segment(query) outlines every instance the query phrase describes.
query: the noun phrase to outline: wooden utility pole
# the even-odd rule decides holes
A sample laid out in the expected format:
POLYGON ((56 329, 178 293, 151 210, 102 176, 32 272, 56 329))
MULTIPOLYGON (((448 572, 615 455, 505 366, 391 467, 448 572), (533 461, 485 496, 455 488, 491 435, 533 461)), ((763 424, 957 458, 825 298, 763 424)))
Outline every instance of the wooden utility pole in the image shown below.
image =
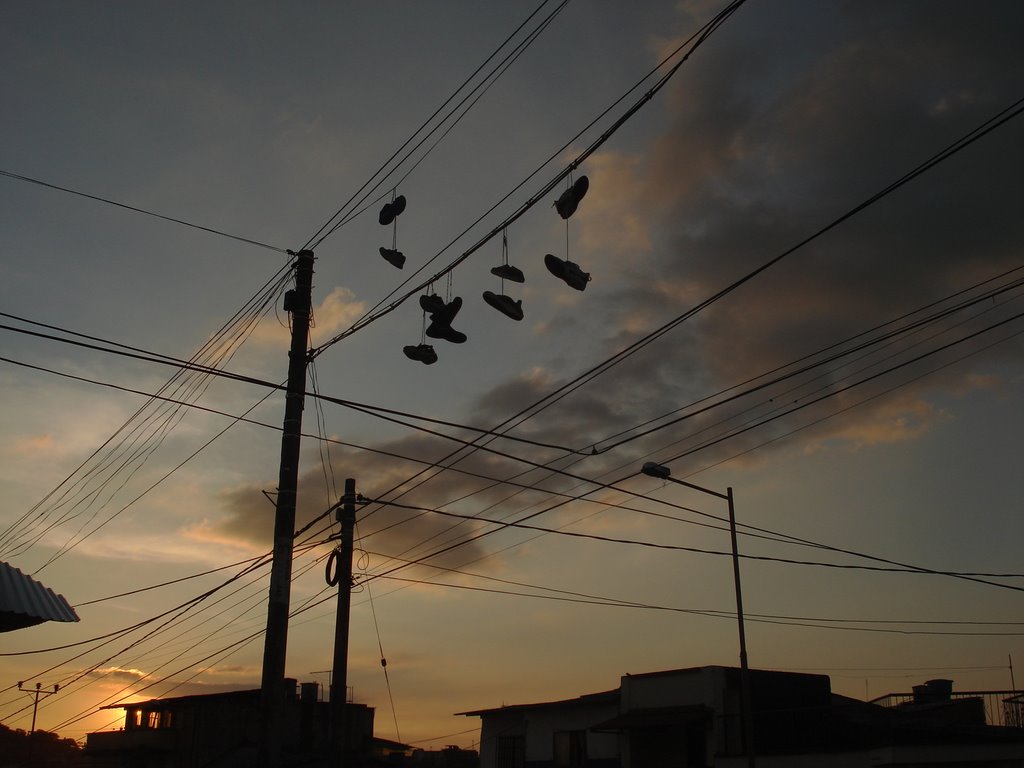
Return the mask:
POLYGON ((352 567, 354 543, 354 529, 356 501, 355 480, 350 478, 345 480, 345 491, 342 503, 337 511, 337 518, 341 526, 341 539, 338 551, 335 575, 328 580, 334 580, 338 587, 332 678, 330 695, 331 741, 331 751, 335 758, 335 766, 347 766, 351 744, 347 744, 348 731, 346 714, 347 694, 347 669, 349 638, 349 624, 352 584, 352 567))
POLYGON ((306 385, 308 333, 310 322, 314 253, 303 249, 295 257, 296 286, 285 294, 284 308, 291 314, 292 330, 282 439, 277 502, 275 518, 273 552, 261 686, 261 716, 259 764, 263 768, 278 768, 284 732, 285 698, 285 672, 296 506, 302 418, 306 385))

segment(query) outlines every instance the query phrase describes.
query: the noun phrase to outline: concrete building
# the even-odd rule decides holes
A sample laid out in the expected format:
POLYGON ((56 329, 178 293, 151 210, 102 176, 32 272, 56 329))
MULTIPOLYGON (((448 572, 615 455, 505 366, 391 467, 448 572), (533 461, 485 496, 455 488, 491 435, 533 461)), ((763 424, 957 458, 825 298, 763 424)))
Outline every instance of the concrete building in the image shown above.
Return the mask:
MULTIPOLYGON (((95 765, 113 768, 198 768, 203 765, 224 768, 248 768, 256 763, 260 714, 260 693, 258 689, 211 694, 165 698, 107 707, 126 711, 122 730, 91 733, 87 735, 86 754, 95 765)), ((298 696, 295 681, 291 681, 285 713, 284 764, 314 766, 330 764, 329 702, 318 700, 318 684, 304 683, 298 696)), ((357 765, 368 764, 377 759, 384 759, 391 753, 406 754, 408 746, 373 737, 374 709, 363 704, 347 703, 347 742, 357 765)))
MULTIPOLYGON (((739 768, 746 765, 740 702, 740 671, 734 668, 712 666, 623 676, 615 690, 558 701, 506 706, 460 713, 481 718, 480 768, 546 768, 550 766, 591 766, 603 768, 739 768)), ((828 676, 751 669, 751 691, 756 765, 762 768, 855 768, 873 766, 985 766, 989 768, 1024 768, 1024 729, 987 725, 980 697, 953 698, 942 680, 919 686, 919 701, 888 707, 832 694, 828 676)))

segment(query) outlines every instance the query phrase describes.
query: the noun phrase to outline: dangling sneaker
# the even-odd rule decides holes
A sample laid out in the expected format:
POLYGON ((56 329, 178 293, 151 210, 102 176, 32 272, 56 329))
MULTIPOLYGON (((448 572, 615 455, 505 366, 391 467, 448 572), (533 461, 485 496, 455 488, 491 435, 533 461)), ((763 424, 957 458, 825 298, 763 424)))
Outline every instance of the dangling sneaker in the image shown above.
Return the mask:
POLYGON ((401 251, 380 247, 379 252, 382 257, 396 268, 401 269, 403 268, 405 261, 405 256, 401 251))
POLYGON ((589 182, 588 177, 584 175, 579 177, 570 188, 563 192, 559 198, 554 203, 557 211, 562 219, 567 219, 572 216, 576 210, 579 203, 583 198, 589 189, 589 182))
POLYGON ((546 254, 544 259, 545 265, 550 272, 571 287, 582 292, 591 278, 589 273, 583 272, 578 265, 570 261, 561 259, 551 254, 546 254))
POLYGON ((444 310, 445 306, 444 300, 439 296, 434 293, 429 295, 423 295, 419 297, 419 304, 423 310, 429 314, 433 314, 444 310))
POLYGON ((521 300, 516 301, 503 294, 495 294, 490 291, 483 291, 483 298, 488 304, 504 314, 514 320, 521 321, 524 316, 521 304, 521 300))
POLYGON ((491 268, 490 272, 495 275, 503 279, 518 283, 525 283, 525 278, 523 272, 514 266, 506 264, 491 268))
POLYGON ((421 362, 427 365, 435 363, 438 359, 436 353, 431 345, 423 343, 418 345, 411 345, 403 347, 404 354, 410 359, 421 362))
POLYGON ((379 224, 384 225, 391 224, 397 216, 403 212, 406 206, 406 198, 400 194, 396 199, 384 205, 379 214, 379 224))
POLYGON ((467 336, 451 327, 452 322, 462 306, 462 298, 457 296, 452 301, 445 304, 443 308, 431 314, 431 322, 424 333, 429 337, 443 339, 452 343, 461 344, 467 340, 467 336))

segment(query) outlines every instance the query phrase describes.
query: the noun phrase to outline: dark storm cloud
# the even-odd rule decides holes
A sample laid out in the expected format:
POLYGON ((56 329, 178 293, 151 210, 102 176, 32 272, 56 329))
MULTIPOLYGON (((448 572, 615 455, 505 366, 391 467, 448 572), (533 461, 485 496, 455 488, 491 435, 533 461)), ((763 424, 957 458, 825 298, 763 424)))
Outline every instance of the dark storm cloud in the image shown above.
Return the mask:
MULTIPOLYGON (((471 494, 471 498, 446 508, 459 514, 499 519, 508 514, 501 501, 518 491, 515 487, 496 486, 490 478, 515 478, 530 467, 488 452, 477 452, 456 463, 456 470, 439 473, 428 464, 445 459, 460 444, 435 436, 415 434, 405 438, 375 444, 372 451, 331 448, 332 466, 340 494, 345 477, 357 478, 357 492, 369 499, 392 499, 404 505, 437 508, 471 494)), ((416 557, 491 528, 490 526, 392 506, 370 504, 359 513, 361 546, 371 552, 402 557, 416 557)), ((249 485, 222 493, 222 516, 210 527, 208 536, 248 542, 270 549, 274 522, 274 508, 261 491, 272 491, 276 484, 272 480, 261 486, 249 485)), ((300 475, 296 527, 300 529, 330 509, 334 500, 326 489, 323 469, 318 466, 300 475)), ((473 541, 432 562, 452 566, 478 558, 488 551, 485 543, 473 541)), ((310 533, 326 528, 333 514, 311 528, 310 533)), ((529 502, 533 496, 519 493, 517 503, 529 502)), ((477 435, 468 432, 459 436, 463 440, 471 440, 477 435)), ((508 450, 508 443, 497 443, 496 450, 508 450)))
MULTIPOLYGON (((835 219, 1020 97, 1019 33, 1024 23, 1024 7, 1017 3, 965 4, 907 2, 834 6, 804 3, 746 7, 694 57, 671 88, 669 127, 645 157, 617 156, 613 145, 593 173, 591 196, 603 200, 629 189, 627 205, 647 211, 647 243, 656 267, 633 268, 633 250, 606 248, 600 262, 606 269, 619 268, 618 284, 602 302, 605 352, 615 352, 640 335, 710 296, 835 219), (804 15, 814 15, 814 36, 807 36, 804 15)), ((663 406, 746 379, 1020 264, 1024 221, 1018 216, 1024 151, 1024 119, 1017 119, 781 262, 589 387, 585 409, 604 414, 607 425, 663 410, 663 406)), ((584 226, 606 235, 615 225, 608 206, 597 217, 581 211, 584 226)), ((1010 358, 1020 352, 1007 343, 989 354, 1010 358)), ((615 237, 589 237, 596 250, 615 237)), ((940 386, 960 387, 953 373, 940 386)), ((906 408, 920 410, 920 404, 908 398, 906 408)))
MULTIPOLYGON (((781 3, 746 7, 696 55, 666 92, 669 128, 653 139, 646 154, 617 154, 614 140, 590 162, 591 190, 577 217, 595 281, 588 289, 586 322, 580 321, 581 306, 571 305, 551 325, 589 341, 591 362, 607 358, 819 230, 1021 96, 1018 42, 1024 11, 1016 2, 967 7, 958 3, 901 2, 880 4, 781 3)), ((1024 119, 1012 122, 791 256, 518 428, 515 432, 578 449, 783 364, 1021 264, 1020 167, 1024 167, 1024 119)), ((987 379, 985 367, 952 369, 827 423, 817 433, 854 442, 913 439, 946 415, 929 398, 938 390, 960 393, 987 379)), ((835 372, 794 391, 781 386, 624 448, 617 455, 623 464, 647 451, 684 451, 839 387, 842 376, 835 372)), ((524 374, 479 399, 474 418, 492 424, 551 393, 580 372, 555 359, 547 371, 524 374)), ((878 392, 861 388, 701 453, 705 463, 731 456, 878 392)), ((1006 343, 988 352, 987 361, 1019 357, 1019 348, 1006 343)), ((588 460, 586 474, 616 466, 610 457, 588 460)), ((1009 313, 983 316, 971 330, 1009 313)))

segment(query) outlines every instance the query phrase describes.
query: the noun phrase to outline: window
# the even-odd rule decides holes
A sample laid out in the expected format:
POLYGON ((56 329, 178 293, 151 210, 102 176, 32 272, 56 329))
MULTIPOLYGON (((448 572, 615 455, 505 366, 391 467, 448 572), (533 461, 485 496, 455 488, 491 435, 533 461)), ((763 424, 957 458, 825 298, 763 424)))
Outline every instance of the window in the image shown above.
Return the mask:
POLYGON ((152 711, 147 713, 147 720, 146 727, 150 728, 155 729, 160 727, 160 711, 152 711))
POLYGON ((524 737, 520 734, 510 736, 498 736, 496 746, 495 764, 496 768, 523 768, 525 761, 524 737))
POLYGON ((587 758, 586 751, 586 731, 582 730, 574 731, 559 731, 554 733, 554 740, 553 761, 555 766, 563 767, 584 766, 587 758))

